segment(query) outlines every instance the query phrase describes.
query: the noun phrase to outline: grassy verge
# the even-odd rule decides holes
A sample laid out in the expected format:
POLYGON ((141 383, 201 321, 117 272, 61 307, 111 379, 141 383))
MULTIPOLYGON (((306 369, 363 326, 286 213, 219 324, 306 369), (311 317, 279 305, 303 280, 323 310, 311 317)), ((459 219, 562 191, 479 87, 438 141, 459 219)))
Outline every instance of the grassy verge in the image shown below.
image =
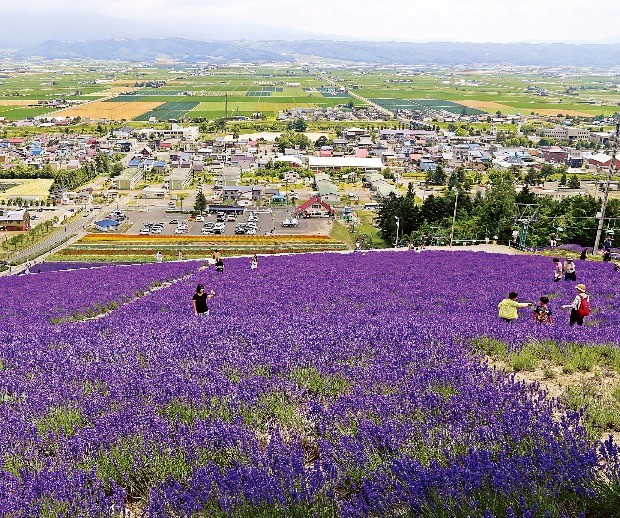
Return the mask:
POLYGON ((335 240, 346 244, 350 249, 354 248, 354 241, 353 236, 349 230, 341 223, 335 220, 330 233, 330 238, 335 240))
POLYGON ((585 408, 584 423, 592 437, 600 437, 611 432, 620 432, 620 350, 610 345, 591 346, 575 343, 559 344, 550 341, 544 342, 532 341, 517 351, 511 351, 506 343, 486 337, 473 341, 476 349, 491 359, 497 367, 516 373, 516 379, 528 382, 537 382, 552 396, 560 398, 567 408, 577 411, 585 408))
POLYGON ((364 248, 387 248, 388 246, 380 236, 378 228, 373 223, 376 214, 373 211, 365 210, 354 211, 359 219, 359 223, 354 226, 354 232, 346 223, 334 222, 330 236, 333 239, 344 243, 351 248, 354 248, 356 242, 359 240, 364 248))

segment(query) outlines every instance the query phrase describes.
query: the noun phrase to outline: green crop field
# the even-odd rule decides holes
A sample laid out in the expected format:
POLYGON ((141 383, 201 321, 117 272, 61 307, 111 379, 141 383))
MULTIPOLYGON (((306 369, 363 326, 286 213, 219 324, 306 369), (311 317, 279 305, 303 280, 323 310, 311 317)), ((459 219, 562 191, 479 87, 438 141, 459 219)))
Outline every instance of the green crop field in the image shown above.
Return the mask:
POLYGON ((4 118, 11 121, 25 119, 38 116, 53 111, 48 107, 39 107, 17 106, 2 106, 0 100, 0 118, 4 118))
POLYGON ((137 121, 148 121, 152 116, 162 121, 166 121, 172 119, 177 120, 182 118, 190 111, 199 104, 195 102, 166 102, 166 103, 134 119, 137 121))

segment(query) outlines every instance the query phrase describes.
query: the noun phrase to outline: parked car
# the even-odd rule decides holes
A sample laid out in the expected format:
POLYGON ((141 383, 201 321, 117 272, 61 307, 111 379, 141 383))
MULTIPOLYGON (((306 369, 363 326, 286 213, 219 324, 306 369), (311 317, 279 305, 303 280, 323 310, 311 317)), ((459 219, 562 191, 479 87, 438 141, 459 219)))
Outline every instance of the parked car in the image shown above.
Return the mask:
POLYGON ((178 220, 177 219, 173 219, 168 223, 171 224, 178 224, 178 220))
POLYGON ((203 215, 199 215, 195 217, 195 221, 199 222, 203 222, 204 221, 204 217, 203 215))

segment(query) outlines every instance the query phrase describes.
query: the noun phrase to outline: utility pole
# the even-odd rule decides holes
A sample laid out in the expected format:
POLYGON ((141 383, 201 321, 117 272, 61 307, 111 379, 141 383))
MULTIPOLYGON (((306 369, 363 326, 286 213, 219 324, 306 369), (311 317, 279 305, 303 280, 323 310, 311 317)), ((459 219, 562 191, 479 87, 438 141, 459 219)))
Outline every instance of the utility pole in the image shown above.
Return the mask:
POLYGON ((225 119, 228 119, 228 94, 226 91, 225 98, 225 119))
POLYGON ((620 133, 620 122, 616 121, 616 126, 615 137, 612 155, 609 166, 603 199, 600 213, 596 215, 600 215, 599 222, 593 250, 593 254, 596 254, 599 248, 602 231, 603 230, 605 213, 608 200, 609 191, 611 179, 613 173, 620 133))

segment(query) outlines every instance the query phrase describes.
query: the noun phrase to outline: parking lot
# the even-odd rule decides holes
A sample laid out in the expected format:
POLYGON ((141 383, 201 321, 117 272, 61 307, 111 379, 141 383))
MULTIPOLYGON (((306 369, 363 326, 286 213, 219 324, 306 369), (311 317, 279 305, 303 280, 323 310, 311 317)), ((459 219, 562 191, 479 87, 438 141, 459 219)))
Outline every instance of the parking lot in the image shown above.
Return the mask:
POLYGON ((258 235, 267 235, 272 233, 277 235, 322 234, 328 234, 331 227, 330 222, 327 218, 311 219, 299 219, 296 227, 283 225, 284 220, 293 220, 292 209, 276 208, 271 212, 267 209, 254 210, 250 209, 233 218, 226 217, 226 221, 217 221, 218 217, 214 214, 205 215, 202 221, 190 221, 190 215, 176 212, 166 212, 164 208, 153 208, 148 211, 140 212, 122 211, 131 227, 127 230, 126 234, 139 235, 142 231, 143 235, 173 235, 178 234, 201 235, 205 227, 213 229, 204 233, 213 234, 232 235, 243 233, 237 228, 244 227, 243 234, 258 235), (217 223, 224 226, 221 231, 213 231, 217 223), (148 233, 144 229, 149 228, 148 233))

